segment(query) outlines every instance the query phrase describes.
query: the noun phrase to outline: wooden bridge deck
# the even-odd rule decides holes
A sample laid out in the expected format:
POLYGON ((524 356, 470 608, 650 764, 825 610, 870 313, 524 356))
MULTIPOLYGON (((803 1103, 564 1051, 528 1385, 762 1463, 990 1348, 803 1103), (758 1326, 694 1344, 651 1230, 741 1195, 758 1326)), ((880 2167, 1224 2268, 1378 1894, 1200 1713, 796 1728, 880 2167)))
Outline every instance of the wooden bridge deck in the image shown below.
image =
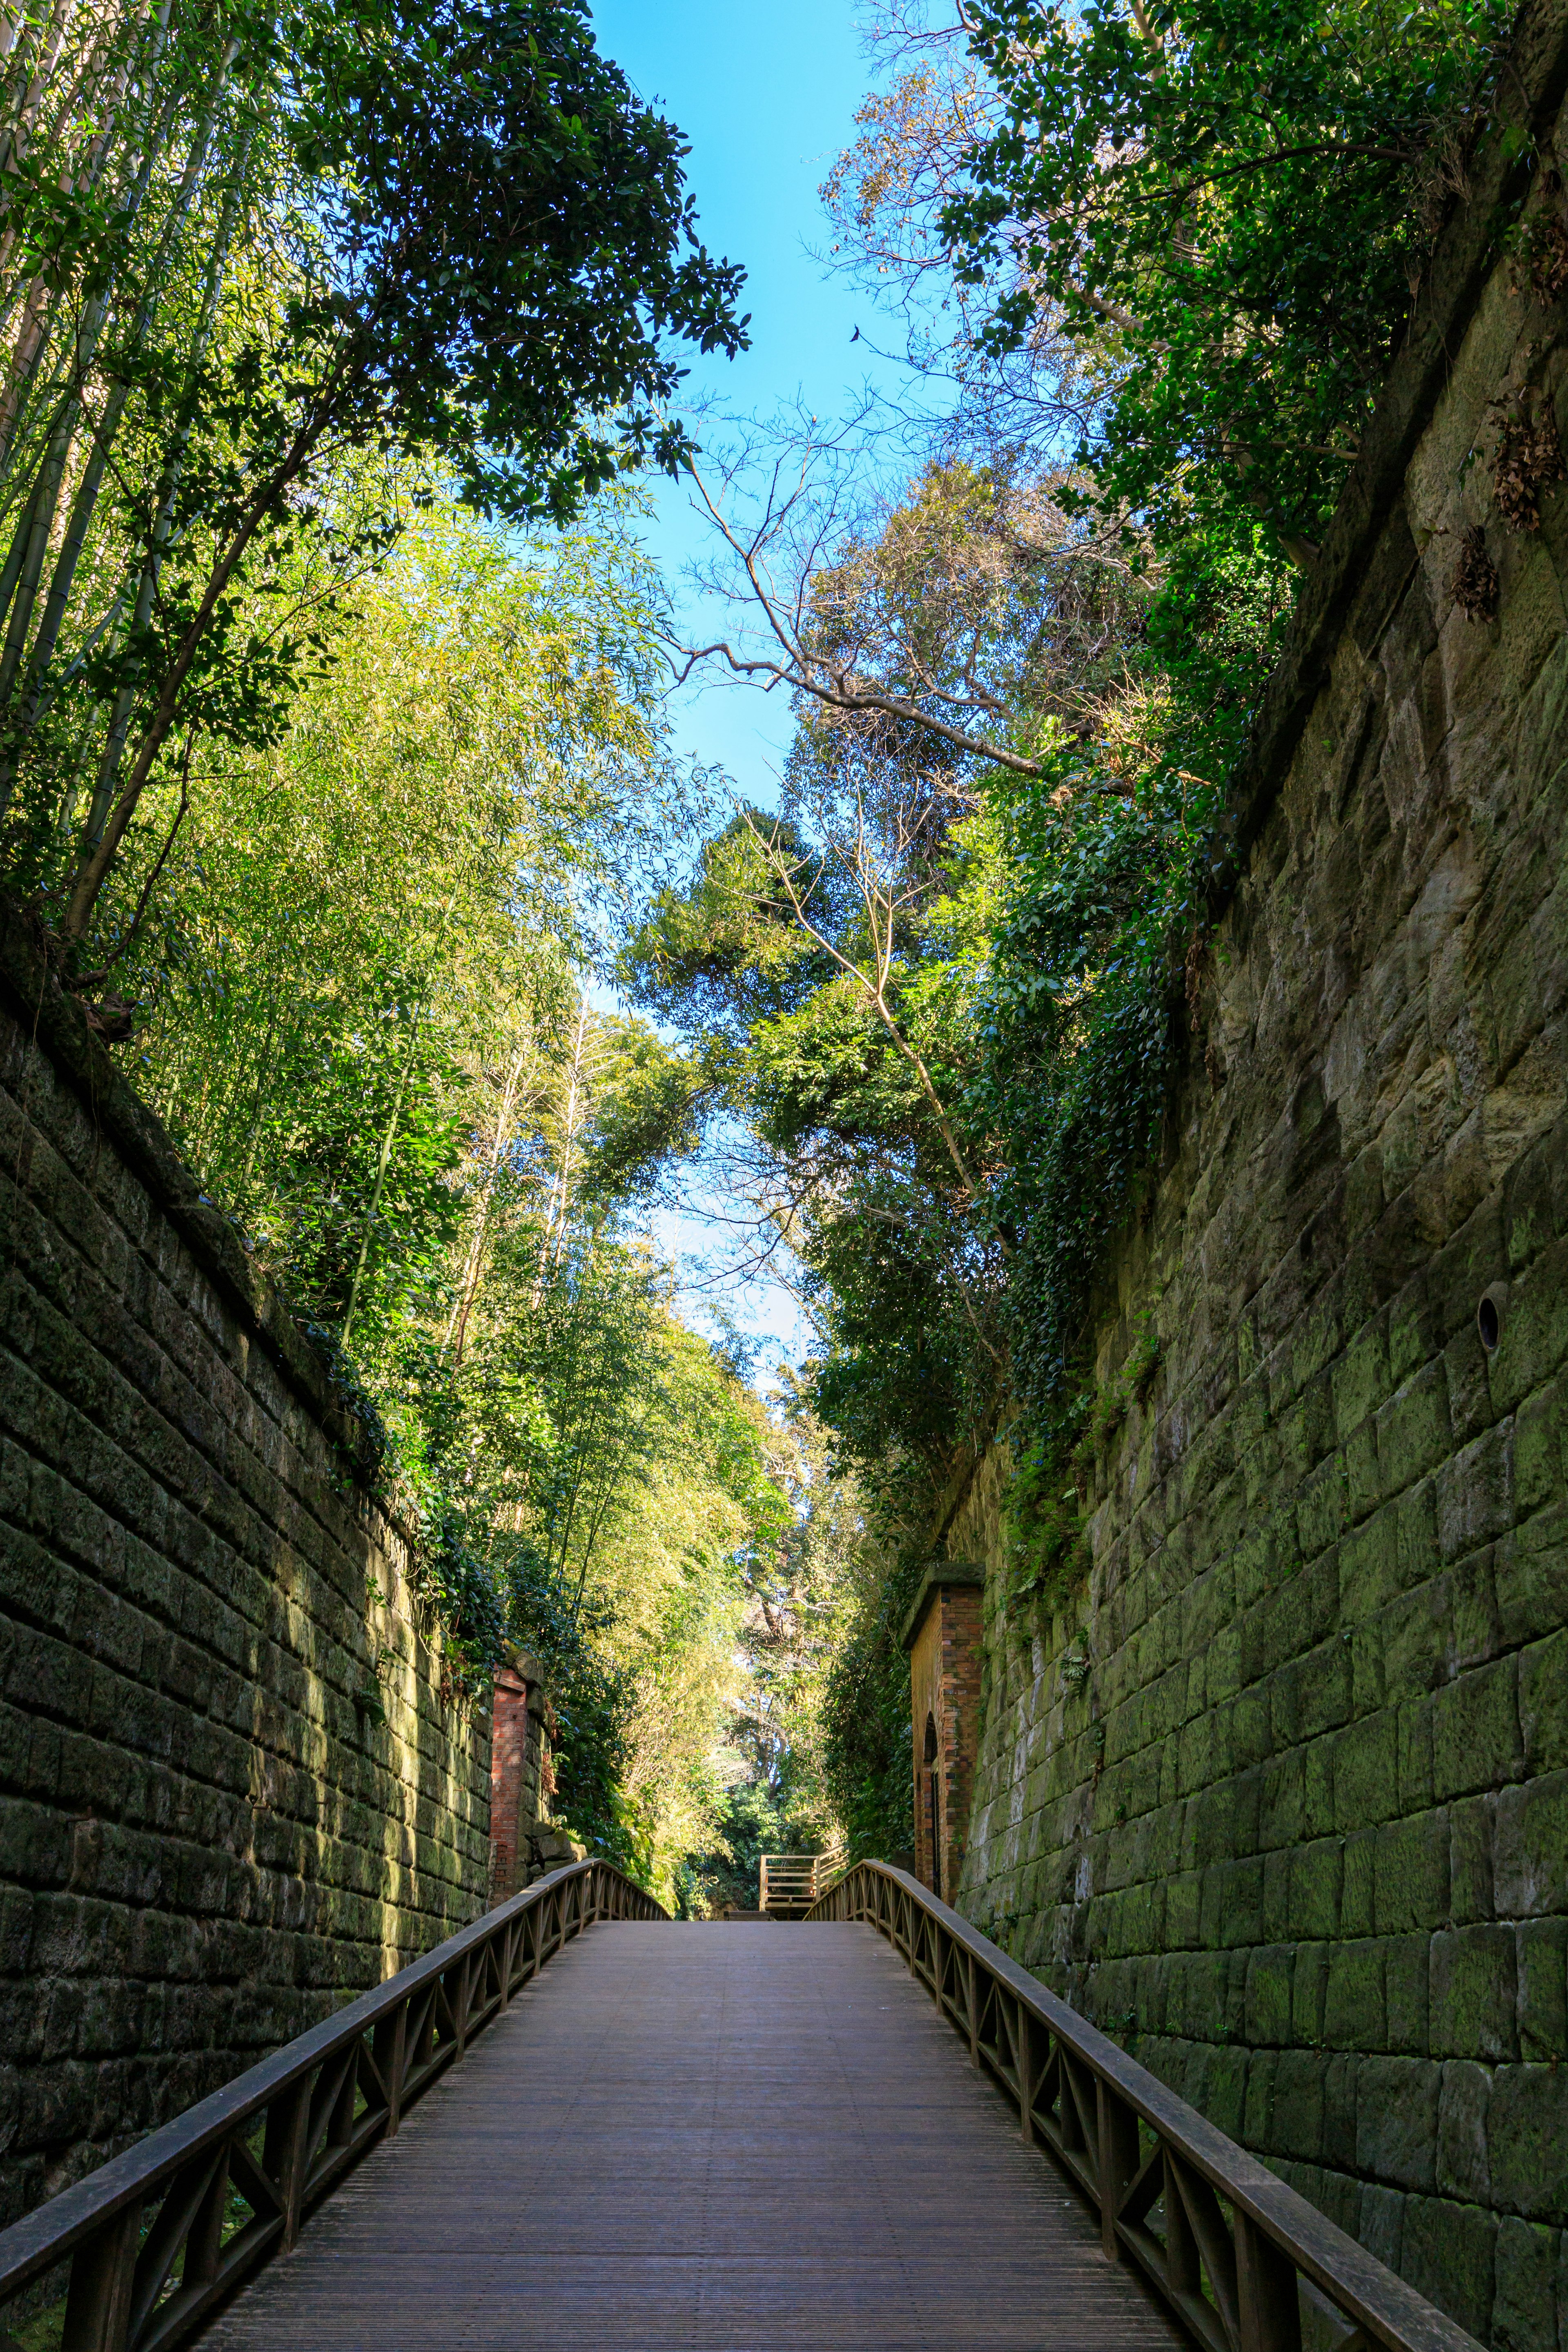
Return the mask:
POLYGON ((1039 2347, 1039 2352, 1160 2352, 1184 2340, 1131 2274, 1104 2262, 1096 2224, 1046 2158, 1023 2147, 1016 2122, 893 1950, 869 1926, 602 1924, 569 1945, 311 2221, 295 2252, 269 2266, 200 2338, 205 2352, 524 2352, 524 2347, 1039 2347))

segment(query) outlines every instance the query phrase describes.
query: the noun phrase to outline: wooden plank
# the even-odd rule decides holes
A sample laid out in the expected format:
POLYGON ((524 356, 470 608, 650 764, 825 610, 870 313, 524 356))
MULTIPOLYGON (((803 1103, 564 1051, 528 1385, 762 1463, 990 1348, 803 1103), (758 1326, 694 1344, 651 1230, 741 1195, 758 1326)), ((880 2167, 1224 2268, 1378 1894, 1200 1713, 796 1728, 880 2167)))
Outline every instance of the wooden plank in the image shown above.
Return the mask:
POLYGON ((1023 2147, 1015 2117, 884 1938, 864 1925, 795 1926, 763 1939, 738 1927, 622 1925, 572 1942, 474 2045, 465 2060, 319 2210, 291 2258, 258 2277, 201 2337, 204 2352, 347 2352, 386 2342, 405 2352, 521 2352, 568 2343, 657 2352, 666 2347, 939 2346, 955 2352, 1167 2352, 1184 2340, 1132 2269, 1106 2266, 1095 2221, 1046 2157, 1023 2147))

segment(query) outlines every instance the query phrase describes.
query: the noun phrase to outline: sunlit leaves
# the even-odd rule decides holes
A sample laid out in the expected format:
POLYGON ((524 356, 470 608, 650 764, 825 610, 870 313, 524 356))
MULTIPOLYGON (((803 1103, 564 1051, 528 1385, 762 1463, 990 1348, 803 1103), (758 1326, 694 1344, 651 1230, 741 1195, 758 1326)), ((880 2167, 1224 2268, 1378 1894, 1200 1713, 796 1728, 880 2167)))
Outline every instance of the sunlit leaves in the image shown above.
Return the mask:
POLYGON ((1361 0, 1331 8, 1215 0, 1177 12, 1121 5, 1041 10, 1033 0, 992 0, 973 11, 973 52, 994 83, 1001 121, 973 144, 970 189, 951 197, 942 218, 964 279, 988 290, 995 350, 1015 346, 1047 308, 1081 344, 1118 338, 1121 373, 1082 450, 1110 503, 1147 512, 1161 537, 1182 531, 1195 515, 1264 517, 1279 547, 1303 553, 1328 513, 1401 332, 1507 16, 1501 5, 1466 0, 1408 13, 1361 0))

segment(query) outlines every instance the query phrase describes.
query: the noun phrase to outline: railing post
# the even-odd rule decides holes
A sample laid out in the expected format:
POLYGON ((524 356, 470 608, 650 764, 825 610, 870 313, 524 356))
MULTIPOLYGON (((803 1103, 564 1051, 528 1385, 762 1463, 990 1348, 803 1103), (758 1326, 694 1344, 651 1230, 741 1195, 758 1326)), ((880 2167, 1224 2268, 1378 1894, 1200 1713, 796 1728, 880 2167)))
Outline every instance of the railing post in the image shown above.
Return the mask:
POLYGON ((353 2049, 333 2101, 326 2135, 326 2145, 336 2147, 347 2146, 352 2140, 357 2092, 361 2044, 353 2049))
POLYGON ((387 2093, 387 2136, 395 2136, 400 2122, 404 2078, 406 2070, 408 2003, 405 1998, 390 2018, 383 2021, 373 2046, 387 2093))
POLYGON ((1300 2352, 1301 2336, 1296 2266, 1244 2212, 1235 2212, 1234 2234, 1241 2352, 1300 2352))
POLYGON ((1117 2221, 1123 2197, 1136 2176, 1140 2163, 1137 2116, 1120 2099, 1103 2077, 1096 2075, 1099 2153, 1099 2187, 1100 2206, 1102 2249, 1108 2260, 1116 2261, 1121 2257, 1117 2221))
POLYGON ((61 2352, 122 2352, 128 2327, 134 2268, 140 2236, 141 2207, 132 2204, 75 2252, 71 2263, 61 2352))
POLYGON ((451 2004, 454 2026, 455 2057, 459 2061, 465 2053, 472 1968, 470 1956, 465 1953, 458 1964, 457 1972, 456 1996, 451 2004))
POLYGON ((978 2072, 981 2065, 979 2034, 979 2008, 977 1995, 975 1961, 972 1953, 964 1952, 965 1968, 966 2002, 968 2017, 970 2053, 973 2064, 978 2072))
POLYGON ((1033 2108, 1036 2084, 1034 2063, 1036 2027, 1022 2000, 1017 2003, 1018 2030, 1016 2050, 1021 2132, 1026 2146, 1034 2146, 1036 2137, 1033 2108))
POLYGON ((1173 2301, 1201 2293, 1201 2265, 1195 2235, 1181 2192, 1177 2163, 1168 2146, 1163 2146, 1163 2195, 1165 2223, 1165 2278, 1167 2293, 1173 2301))
POLYGON ((307 2157, 312 2076, 307 2074, 268 2109, 264 2145, 263 2167, 279 2189, 283 2217, 282 2249, 288 2252, 298 2240, 302 2206, 307 2157))
POLYGON ((216 2275, 223 2242, 230 2166, 227 2146, 224 2147, 187 2237, 181 2283, 186 2285, 209 2284, 216 2275))

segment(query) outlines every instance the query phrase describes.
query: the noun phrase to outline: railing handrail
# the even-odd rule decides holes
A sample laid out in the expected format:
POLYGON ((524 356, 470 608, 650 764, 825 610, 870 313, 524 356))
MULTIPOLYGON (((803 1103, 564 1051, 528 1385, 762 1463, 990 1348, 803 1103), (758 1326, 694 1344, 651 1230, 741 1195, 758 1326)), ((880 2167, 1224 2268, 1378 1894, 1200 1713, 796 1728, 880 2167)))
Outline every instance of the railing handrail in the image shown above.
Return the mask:
MULTIPOLYGON (((232 2147, 245 2130, 297 2087, 323 2074, 333 2059, 363 2047, 366 2034, 395 2021, 404 2021, 429 1990, 419 2030, 429 2028, 431 2052, 412 2087, 386 2089, 386 2107, 353 2141, 342 2142, 350 2161, 386 2130, 395 2131, 400 2115, 507 2002, 511 1990, 553 1955, 569 1934, 605 1916, 668 1919, 663 1906, 613 1865, 596 1858, 563 1865, 485 1914, 413 1962, 0 2232, 0 2303, 7 2301, 89 2242, 102 2239, 175 2179, 192 2172, 213 2149, 232 2147), (554 1906, 555 1941, 545 1951, 542 1932, 535 1936, 531 1963, 519 1972, 520 1930, 529 1914, 554 1906), (471 1969, 462 1974, 458 2003, 447 1998, 445 2021, 436 2015, 447 1978, 478 1958, 487 1974, 481 2005, 470 2014, 471 1969)), ((281 2234, 289 2240, 313 2185, 307 2180, 281 2234)), ((82 2343, 119 2352, 112 2329, 81 2336, 82 2343)), ((349 2125, 361 2074, 352 2062, 348 2070, 349 2125)), ((336 2184, 335 2171, 316 2194, 336 2184)))
MULTIPOLYGON (((1119 2105, 1150 2128, 1157 2143, 1228 2202, 1353 2328, 1340 2352, 1355 2352, 1355 2330, 1387 2352, 1482 2352, 1473 2337, 1194 2109, 909 1874, 879 1861, 861 1861, 813 1905, 806 1917, 867 1919, 893 1942, 969 2043, 973 2061, 988 2071, 1019 2108, 1025 2137, 1052 2147, 1082 2191, 1100 2206, 1105 2251, 1135 2259, 1185 2324, 1217 2352, 1293 2352, 1300 2338, 1279 2320, 1279 2278, 1263 2290, 1242 2276, 1235 2311, 1218 2311, 1219 2328, 1211 2331, 1196 2292, 1174 2294, 1159 2273, 1131 2207, 1154 2159, 1139 2158, 1135 2126, 1131 2149, 1112 2111, 1119 2105), (1094 2077, 1099 2130, 1082 2132, 1084 2164, 1057 2144, 1036 2104, 1056 2056, 1036 2071, 1026 2043, 1030 2019, 1094 2077), (912 1918, 899 1919, 900 1911, 921 1916, 967 1965, 949 1971, 947 1954, 917 1952, 912 1918), (1012 2001, 1016 2015, 992 2015, 993 2040, 984 2038, 989 2006, 973 1984, 977 1968, 1012 2001), (1255 2327, 1246 2324, 1253 2307, 1265 2313, 1255 2327)), ((1208 2268, 1215 2247, 1199 2246, 1208 2268)), ((1164 2195, 1178 2195, 1166 2171, 1164 2195)))

